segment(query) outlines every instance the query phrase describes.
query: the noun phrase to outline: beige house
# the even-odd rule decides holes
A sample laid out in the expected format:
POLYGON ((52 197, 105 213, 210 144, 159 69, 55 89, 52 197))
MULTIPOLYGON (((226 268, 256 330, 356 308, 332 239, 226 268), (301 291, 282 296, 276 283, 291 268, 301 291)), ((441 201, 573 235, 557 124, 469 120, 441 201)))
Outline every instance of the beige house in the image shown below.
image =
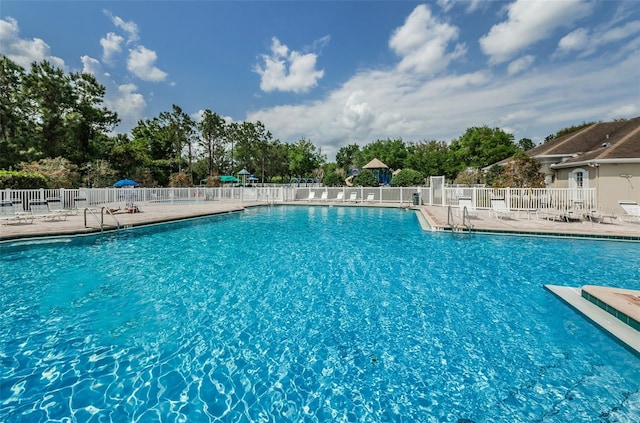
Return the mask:
POLYGON ((618 200, 632 200, 640 203, 640 116, 632 119, 593 124, 578 131, 545 143, 526 152, 530 156, 541 162, 541 170, 544 174, 547 186, 557 188, 595 188, 598 201, 598 209, 622 213, 618 200))

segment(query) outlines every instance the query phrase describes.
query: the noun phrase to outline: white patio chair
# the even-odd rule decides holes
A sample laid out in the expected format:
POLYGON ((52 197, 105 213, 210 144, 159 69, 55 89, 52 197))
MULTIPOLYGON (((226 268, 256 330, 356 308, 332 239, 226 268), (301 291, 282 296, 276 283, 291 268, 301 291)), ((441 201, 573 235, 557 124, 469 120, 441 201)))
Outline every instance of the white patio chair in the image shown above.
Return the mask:
POLYGON ((514 214, 512 210, 507 207, 506 202, 504 198, 491 198, 491 211, 495 218, 512 218, 514 214))
POLYGON ((47 198, 47 204, 51 213, 57 213, 63 215, 70 215, 75 214, 73 210, 63 208, 61 199, 56 197, 57 198, 47 198))
POLYGON ((624 215, 620 216, 620 219, 624 221, 628 219, 628 221, 640 221, 640 205, 634 201, 630 201, 618 201, 619 204, 623 209, 625 213, 624 215))
POLYGON ((45 220, 56 220, 54 219, 62 220, 66 220, 67 216, 64 214, 50 211, 47 201, 43 200, 29 200, 29 209, 33 218, 41 218, 45 220))
POLYGON ((0 222, 7 224, 12 222, 15 223, 19 223, 23 221, 26 223, 32 223, 33 219, 30 215, 23 212, 19 213, 16 213, 13 202, 9 201, 2 201, 0 204, 0 222))
POLYGON ((458 202, 459 207, 458 212, 460 216, 462 216, 464 208, 466 207, 468 215, 471 216, 477 217, 477 210, 475 206, 472 201, 471 197, 459 197, 458 202))

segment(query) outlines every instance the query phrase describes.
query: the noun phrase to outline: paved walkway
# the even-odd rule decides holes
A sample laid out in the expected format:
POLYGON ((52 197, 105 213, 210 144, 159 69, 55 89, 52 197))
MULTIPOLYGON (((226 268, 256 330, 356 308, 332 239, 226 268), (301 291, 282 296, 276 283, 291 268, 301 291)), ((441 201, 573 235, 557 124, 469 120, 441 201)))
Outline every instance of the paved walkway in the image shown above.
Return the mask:
MULTIPOLYGON (((525 213, 511 218, 497 219, 487 210, 479 210, 476 216, 471 218, 471 223, 475 232, 532 234, 561 236, 617 237, 640 241, 640 223, 623 222, 609 218, 605 223, 577 222, 562 222, 540 219, 534 214, 529 215, 525 213)), ((243 210, 246 207, 266 205, 260 202, 242 203, 237 201, 223 202, 213 201, 193 204, 165 204, 159 205, 139 204, 142 213, 117 213, 112 217, 108 215, 104 216, 105 229, 113 228, 117 221, 121 228, 204 216, 243 210)), ((41 236, 69 235, 96 232, 100 232, 100 224, 93 215, 87 212, 85 225, 85 216, 82 210, 77 214, 54 220, 35 219, 33 223, 7 224, 0 224, 0 241, 41 236)), ((438 230, 450 230, 447 221, 448 211, 447 207, 427 206, 411 207, 420 211, 431 228, 438 230)), ((292 202, 297 205, 372 206, 397 207, 397 204, 359 203, 317 203, 305 201, 292 202)), ((456 224, 460 224, 461 220, 455 208, 453 211, 456 224)), ((96 215, 100 217, 99 210, 96 215)))

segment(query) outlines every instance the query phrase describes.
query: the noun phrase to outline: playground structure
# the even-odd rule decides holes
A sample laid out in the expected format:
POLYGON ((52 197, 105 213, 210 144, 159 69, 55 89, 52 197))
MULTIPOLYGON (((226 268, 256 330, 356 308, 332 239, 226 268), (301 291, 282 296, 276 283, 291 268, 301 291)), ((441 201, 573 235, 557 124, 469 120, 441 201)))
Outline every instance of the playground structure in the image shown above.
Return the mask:
MULTIPOLYGON (((382 185, 389 185, 391 180, 392 175, 389 170, 389 167, 378 159, 375 158, 366 164, 363 168, 371 171, 381 186, 382 185)), ((361 168, 351 168, 349 171, 349 176, 345 180, 345 184, 349 187, 353 187, 353 179, 361 172, 361 168)))

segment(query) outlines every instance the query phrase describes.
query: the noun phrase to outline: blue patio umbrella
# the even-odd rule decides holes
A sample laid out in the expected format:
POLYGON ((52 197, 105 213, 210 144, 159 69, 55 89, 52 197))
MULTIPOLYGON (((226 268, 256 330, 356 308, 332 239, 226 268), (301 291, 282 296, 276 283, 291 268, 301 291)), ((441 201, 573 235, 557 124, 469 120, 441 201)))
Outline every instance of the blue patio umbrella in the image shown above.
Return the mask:
POLYGON ((116 187, 135 187, 139 185, 137 182, 129 179, 124 179, 116 182, 113 186, 116 187))

